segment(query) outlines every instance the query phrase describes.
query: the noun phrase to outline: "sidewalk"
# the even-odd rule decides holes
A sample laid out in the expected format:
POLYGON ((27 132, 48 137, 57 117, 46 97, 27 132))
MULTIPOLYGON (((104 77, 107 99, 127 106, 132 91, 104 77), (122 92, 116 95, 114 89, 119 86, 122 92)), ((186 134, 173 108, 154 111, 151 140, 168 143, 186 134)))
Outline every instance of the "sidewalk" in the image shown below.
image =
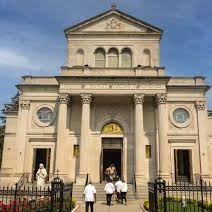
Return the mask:
MULTIPOLYGON (((113 202, 111 206, 107 206, 105 202, 98 202, 95 204, 94 205, 94 212, 125 212, 140 212, 142 211, 139 205, 139 202, 133 201, 134 202, 130 202, 126 205, 117 204, 113 202)), ((83 202, 82 204, 76 212, 85 212, 85 205, 83 202)))

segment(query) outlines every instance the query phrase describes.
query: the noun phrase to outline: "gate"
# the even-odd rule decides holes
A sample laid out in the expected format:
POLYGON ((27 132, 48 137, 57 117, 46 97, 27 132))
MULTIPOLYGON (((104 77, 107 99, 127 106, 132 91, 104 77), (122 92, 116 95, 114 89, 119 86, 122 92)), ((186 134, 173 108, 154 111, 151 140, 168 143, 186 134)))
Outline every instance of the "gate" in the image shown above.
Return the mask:
POLYGON ((149 211, 152 212, 156 212, 160 210, 160 211, 167 212, 166 201, 166 181, 161 178, 159 178, 154 181, 155 182, 150 182, 148 183, 149 201, 149 211))
POLYGON ((55 177, 51 183, 52 188, 51 189, 51 211, 57 210, 62 211, 63 209, 63 195, 64 185, 63 180, 62 180, 58 177, 56 177, 56 179, 55 177))

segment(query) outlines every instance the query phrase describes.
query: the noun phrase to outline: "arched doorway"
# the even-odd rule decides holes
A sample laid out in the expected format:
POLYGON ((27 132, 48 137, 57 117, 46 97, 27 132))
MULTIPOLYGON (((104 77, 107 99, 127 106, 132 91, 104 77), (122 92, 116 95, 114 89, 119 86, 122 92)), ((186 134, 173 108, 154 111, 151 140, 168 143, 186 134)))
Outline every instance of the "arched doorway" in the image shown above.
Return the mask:
POLYGON ((107 167, 108 168, 112 163, 116 167, 117 173, 118 176, 122 177, 123 175, 123 130, 121 126, 117 123, 115 122, 112 122, 105 124, 103 128, 102 129, 102 146, 100 171, 101 181, 104 181, 105 179, 104 173, 107 167))

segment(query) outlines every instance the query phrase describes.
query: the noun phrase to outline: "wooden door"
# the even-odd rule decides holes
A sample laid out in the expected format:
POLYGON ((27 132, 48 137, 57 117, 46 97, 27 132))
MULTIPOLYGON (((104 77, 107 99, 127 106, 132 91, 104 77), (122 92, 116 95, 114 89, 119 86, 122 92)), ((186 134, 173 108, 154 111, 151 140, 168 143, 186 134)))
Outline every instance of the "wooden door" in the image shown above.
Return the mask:
POLYGON ((192 161, 192 150, 188 150, 189 160, 189 178, 190 182, 193 182, 193 174, 192 161))
POLYGON ((50 161, 51 153, 51 149, 49 149, 51 148, 47 149, 46 158, 46 164, 44 164, 45 167, 48 175, 46 179, 48 182, 50 175, 49 177, 50 173, 50 161))
POLYGON ((178 180, 178 158, 177 151, 175 148, 174 153, 174 160, 175 174, 175 182, 179 181, 178 180))

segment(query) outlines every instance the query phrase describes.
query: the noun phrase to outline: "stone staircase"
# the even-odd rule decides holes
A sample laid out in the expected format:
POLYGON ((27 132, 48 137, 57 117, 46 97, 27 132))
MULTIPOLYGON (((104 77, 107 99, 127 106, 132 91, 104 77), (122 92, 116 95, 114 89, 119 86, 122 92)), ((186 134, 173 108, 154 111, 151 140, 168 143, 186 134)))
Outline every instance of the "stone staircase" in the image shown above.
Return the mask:
MULTIPOLYGON (((104 182, 102 183, 96 184, 92 184, 95 186, 97 194, 96 193, 97 199, 97 201, 105 201, 106 199, 106 195, 104 189, 106 183, 104 182)), ((83 201, 83 197, 84 185, 78 185, 74 184, 73 187, 73 191, 72 195, 75 200, 78 201, 83 201)), ((135 196, 133 190, 133 186, 132 184, 128 184, 128 188, 127 199, 129 201, 134 201, 136 197, 135 196)), ((144 195, 140 195, 143 197, 144 195)), ((146 195, 146 192, 145 194, 146 195)))

